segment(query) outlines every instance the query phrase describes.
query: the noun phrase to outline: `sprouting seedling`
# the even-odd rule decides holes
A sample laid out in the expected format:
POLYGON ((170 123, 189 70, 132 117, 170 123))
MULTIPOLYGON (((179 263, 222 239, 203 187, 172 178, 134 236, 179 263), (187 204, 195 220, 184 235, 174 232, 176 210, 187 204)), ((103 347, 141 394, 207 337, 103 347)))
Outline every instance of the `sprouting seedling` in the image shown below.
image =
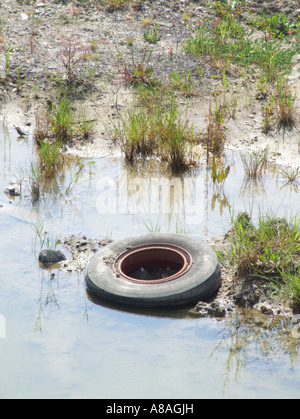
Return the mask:
POLYGON ((5 57, 5 77, 7 77, 8 72, 10 68, 10 63, 9 65, 10 57, 11 48, 10 46, 6 52, 5 57))
POLYGON ((36 241, 38 237, 40 244, 40 250, 42 250, 45 248, 48 250, 55 250, 58 245, 59 243, 60 245, 60 239, 54 238, 53 239, 49 237, 48 232, 44 230, 44 221, 40 221, 39 223, 33 225, 32 228, 36 236, 35 235, 34 246, 35 249, 36 245, 36 241))
POLYGON ((78 36, 74 34, 70 34, 72 35, 66 36, 64 40, 58 42, 59 48, 57 55, 65 68, 67 79, 70 83, 76 76, 76 67, 79 62, 84 60, 84 55, 83 53, 91 49, 91 46, 86 45, 82 44, 78 36))
POLYGON ((153 27, 155 28, 148 28, 146 32, 144 33, 144 37, 145 41, 149 42, 150 43, 155 43, 159 41, 160 39, 160 34, 159 25, 157 24, 153 27))
POLYGON ((293 170, 293 169, 289 171, 289 170, 282 169, 281 171, 283 176, 286 180, 286 184, 282 186, 284 187, 288 185, 292 185, 293 186, 295 191, 297 192, 299 187, 299 181, 298 181, 300 177, 300 167, 297 167, 297 168, 293 170))
POLYGON ((17 75, 17 90, 19 93, 21 86, 21 74, 22 68, 21 70, 21 65, 19 65, 17 75))

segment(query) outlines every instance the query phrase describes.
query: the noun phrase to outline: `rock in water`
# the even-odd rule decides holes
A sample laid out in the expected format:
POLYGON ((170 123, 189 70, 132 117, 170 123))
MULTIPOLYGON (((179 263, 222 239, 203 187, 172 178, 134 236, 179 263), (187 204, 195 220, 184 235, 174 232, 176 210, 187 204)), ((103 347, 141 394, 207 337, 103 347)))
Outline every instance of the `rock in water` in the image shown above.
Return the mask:
POLYGON ((44 250, 40 252, 38 260, 41 263, 44 265, 50 265, 58 263, 62 261, 62 260, 66 260, 66 258, 64 254, 60 251, 52 250, 44 250))
POLYGON ((4 191, 4 192, 10 196, 20 196, 20 185, 16 184, 12 184, 12 185, 7 186, 4 191))

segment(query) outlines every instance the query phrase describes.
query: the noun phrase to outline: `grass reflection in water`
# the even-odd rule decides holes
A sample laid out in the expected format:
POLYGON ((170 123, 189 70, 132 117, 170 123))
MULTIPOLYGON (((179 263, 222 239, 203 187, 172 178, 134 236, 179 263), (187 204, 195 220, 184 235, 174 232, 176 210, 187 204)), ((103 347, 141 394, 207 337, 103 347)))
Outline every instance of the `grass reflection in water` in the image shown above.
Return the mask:
POLYGON ((269 317, 254 309, 246 308, 235 312, 234 316, 221 323, 222 327, 219 333, 220 337, 217 345, 211 353, 210 357, 216 357, 219 352, 227 352, 227 358, 224 367, 224 392, 227 385, 233 380, 237 383, 250 364, 257 363, 262 359, 269 364, 275 363, 284 355, 288 357, 289 367, 292 370, 299 366, 300 340, 294 337, 292 332, 294 325, 290 319, 278 317, 269 317))

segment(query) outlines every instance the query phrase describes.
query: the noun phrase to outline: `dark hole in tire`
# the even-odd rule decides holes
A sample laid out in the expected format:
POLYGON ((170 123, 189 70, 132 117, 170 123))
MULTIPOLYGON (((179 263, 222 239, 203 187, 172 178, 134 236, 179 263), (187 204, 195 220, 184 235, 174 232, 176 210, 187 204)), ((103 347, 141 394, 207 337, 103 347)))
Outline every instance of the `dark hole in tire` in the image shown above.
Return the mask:
POLYGON ((167 244, 150 244, 148 245, 143 245, 132 248, 120 254, 116 259, 114 263, 114 269, 118 276, 134 282, 153 283, 164 282, 172 280, 182 275, 188 271, 192 264, 192 257, 186 250, 176 246, 167 244))

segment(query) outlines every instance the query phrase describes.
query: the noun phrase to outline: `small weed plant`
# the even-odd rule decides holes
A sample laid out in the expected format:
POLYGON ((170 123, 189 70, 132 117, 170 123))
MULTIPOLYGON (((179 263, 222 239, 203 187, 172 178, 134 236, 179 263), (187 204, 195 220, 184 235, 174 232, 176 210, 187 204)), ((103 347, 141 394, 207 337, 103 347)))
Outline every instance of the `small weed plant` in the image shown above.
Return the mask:
POLYGON ((284 272, 286 271, 281 272, 281 281, 279 294, 281 295, 284 300, 288 302, 292 301, 292 306, 295 312, 298 313, 300 312, 300 270, 299 268, 294 272, 284 272))
POLYGON ((42 186, 41 188, 42 180, 42 175, 38 164, 31 162, 30 164, 30 168, 28 173, 28 177, 27 177, 29 185, 29 191, 32 203, 34 203, 38 202, 41 196, 42 192, 42 186))
POLYGON ((246 154, 240 153, 240 155, 244 169, 245 175, 249 178, 260 178, 265 172, 267 167, 268 161, 268 151, 266 148, 265 150, 258 152, 253 152, 249 154, 246 154))
POLYGON ((262 110, 263 118, 262 131, 267 134, 269 132, 275 127, 289 128, 290 129, 295 125, 296 119, 295 102, 296 96, 293 92, 286 77, 277 75, 274 81, 267 84, 267 87, 262 85, 261 86, 257 94, 256 98, 260 100, 268 99, 267 103, 263 106, 262 110))
POLYGON ((58 42, 58 48, 57 55, 63 66, 66 74, 66 78, 68 82, 71 82, 77 78, 79 73, 79 63, 84 61, 84 57, 85 53, 91 49, 91 47, 83 44, 78 36, 74 34, 64 36, 64 39, 58 42))
POLYGON ((274 113, 274 100, 271 98, 265 106, 264 105, 263 112, 263 117, 262 132, 266 134, 267 134, 271 131, 273 127, 274 113))
POLYGON ((295 95, 292 94, 290 87, 288 83, 285 79, 279 78, 276 81, 276 95, 274 99, 277 116, 279 125, 283 127, 287 127, 289 128, 293 126, 295 122, 295 111, 294 107, 295 99, 295 95))
POLYGON ((118 50, 116 57, 113 57, 115 61, 116 67, 126 83, 137 86, 142 83, 146 86, 152 85, 156 83, 155 79, 153 77, 153 68, 150 62, 151 62, 152 52, 145 48, 140 56, 136 57, 133 52, 133 48, 130 48, 130 60, 127 59, 122 51, 118 50))
POLYGON ((5 58, 5 66, 4 70, 5 78, 7 77, 11 66, 10 59, 10 54, 12 50, 12 47, 8 47, 7 51, 6 49, 5 58))
POLYGON ((158 112, 156 119, 157 119, 157 134, 159 142, 159 148, 162 152, 162 158, 168 162, 173 172, 178 172, 187 169, 191 163, 191 161, 188 157, 188 148, 191 148, 195 141, 195 139, 193 127, 189 127, 188 123, 180 118, 180 117, 174 97, 172 95, 170 102, 169 110, 165 113, 158 112))
POLYGON ((208 117, 207 131, 205 135, 206 139, 203 140, 206 142, 207 148, 207 159, 209 151, 214 155, 221 155, 224 147, 225 139, 225 128, 224 126, 226 114, 226 110, 224 106, 220 105, 216 102, 213 111, 210 106, 208 117))
POLYGON ((182 119, 178 111, 174 97, 171 96, 168 106, 164 107, 156 106, 150 110, 144 107, 138 107, 134 104, 128 111, 125 116, 120 118, 109 133, 115 142, 119 145, 123 152, 127 161, 132 162, 139 158, 156 156, 167 162, 174 172, 187 169, 192 162, 191 157, 192 153, 189 152, 195 141, 193 128, 189 126, 187 121, 182 119))
POLYGON ((154 136, 152 133, 152 127, 154 124, 154 118, 152 114, 147 113, 144 108, 139 109, 134 105, 127 112, 125 116, 120 118, 120 120, 115 124, 111 135, 114 140, 120 147, 124 154, 127 161, 132 162, 141 155, 144 156, 150 155, 156 151, 156 145, 154 136))
POLYGON ((145 41, 149 43, 157 43, 160 39, 160 34, 159 25, 157 24, 155 24, 153 28, 147 28, 147 29, 143 36, 144 36, 145 41))
MULTIPOLYGON (((22 198, 29 198, 32 204, 36 204, 45 198, 67 195, 69 195, 78 184, 83 175, 94 162, 92 161, 86 163, 77 156, 71 159, 64 159, 60 153, 58 158, 55 154, 55 158, 49 163, 49 156, 46 157, 41 154, 45 152, 42 147, 43 152, 39 151, 39 160, 30 162, 30 167, 19 171, 18 175, 16 175, 17 181, 20 185, 21 194, 22 198)), ((89 176, 93 173, 89 170, 89 176)))
POLYGON ((49 237, 48 232, 44 230, 44 221, 32 225, 32 228, 35 234, 34 242, 33 243, 33 248, 36 249, 36 243, 38 238, 39 242, 39 250, 47 249, 48 250, 56 250, 57 247, 60 243, 60 239, 54 238, 54 239, 49 237))
POLYGON ((293 168, 287 169, 282 169, 281 172, 286 182, 283 186, 284 187, 288 185, 292 187, 296 193, 297 192, 298 192, 300 184, 300 168, 298 167, 295 169, 291 169, 293 168))
POLYGON ((247 0, 217 0, 215 6, 216 10, 219 15, 225 17, 229 17, 227 18, 233 19, 240 14, 241 14, 243 6, 245 5, 246 1, 247 0))
POLYGON ((159 83, 147 85, 142 84, 144 83, 139 83, 137 87, 137 98, 138 104, 148 112, 152 112, 155 108, 159 108, 163 109, 167 108, 168 104, 168 91, 163 85, 159 83))
POLYGON ((236 218, 232 216, 231 223, 231 228, 228 234, 229 239, 231 243, 230 260, 236 267, 238 273, 261 278, 279 287, 280 291, 289 296, 292 300, 293 304, 299 304, 300 300, 300 278, 299 274, 300 252, 300 226, 298 217, 294 216, 290 221, 276 216, 272 214, 260 215, 256 224, 252 222, 251 218, 248 213, 240 213, 236 218))
MULTIPOLYGON (((65 97, 56 105, 52 104, 42 117, 36 114, 36 125, 34 135, 35 140, 38 147, 38 162, 32 164, 30 176, 28 176, 32 185, 30 194, 33 198, 33 201, 39 200, 42 192, 49 194, 53 192, 57 193, 60 189, 60 183, 65 177, 64 173, 65 171, 66 162, 61 150, 64 145, 76 138, 80 140, 85 140, 91 135, 93 128, 93 121, 88 121, 83 112, 79 119, 75 117, 70 105, 71 102, 65 97)), ((65 192, 67 194, 71 191, 78 180, 85 166, 77 157, 76 161, 71 164, 70 178, 71 178, 70 184, 66 187, 65 192)))
POLYGON ((111 12, 118 11, 116 10, 121 10, 129 4, 132 0, 100 0, 100 3, 102 3, 106 6, 108 11, 111 12))
POLYGON ((92 136, 94 130, 94 126, 95 120, 88 120, 84 113, 84 112, 82 113, 83 117, 80 117, 78 121, 77 122, 76 129, 80 136, 85 140, 86 140, 92 136))
POLYGON ((41 141, 39 149, 40 169, 42 174, 46 177, 51 178, 57 174, 61 168, 64 162, 64 159, 61 153, 61 142, 59 141, 53 144, 49 143, 45 141, 41 141))
POLYGON ((55 139, 62 142, 68 142, 72 137, 74 132, 74 128, 75 122, 73 113, 70 106, 70 102, 65 96, 59 104, 52 107, 47 117, 48 120, 55 139))
POLYGON ((296 182, 299 177, 300 179, 300 169, 298 166, 296 169, 286 170, 288 169, 283 169, 281 170, 283 175, 289 183, 291 183, 296 182))
POLYGON ((59 143, 61 146, 71 141, 76 137, 80 139, 86 140, 93 134, 94 120, 88 120, 84 112, 80 112, 80 117, 76 117, 75 113, 71 107, 71 102, 65 95, 58 104, 53 104, 41 115, 36 113, 36 124, 34 134, 34 138, 39 145, 46 141, 52 143, 59 143))
POLYGON ((188 97, 193 95, 193 87, 191 73, 190 71, 182 74, 178 72, 174 71, 172 71, 170 77, 169 84, 168 86, 171 91, 174 90, 178 90, 184 95, 188 97))

